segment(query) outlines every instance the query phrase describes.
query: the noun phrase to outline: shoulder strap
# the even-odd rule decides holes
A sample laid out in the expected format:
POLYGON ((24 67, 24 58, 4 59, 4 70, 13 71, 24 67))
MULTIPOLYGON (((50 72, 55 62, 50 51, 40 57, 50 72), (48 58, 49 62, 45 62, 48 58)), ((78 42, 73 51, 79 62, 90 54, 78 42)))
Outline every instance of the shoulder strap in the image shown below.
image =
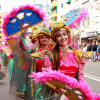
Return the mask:
POLYGON ((80 59, 82 56, 81 52, 78 50, 74 50, 76 56, 78 68, 76 75, 76 78, 79 82, 79 65, 80 59))
POLYGON ((57 64, 55 63, 57 60, 57 52, 55 55, 56 58, 54 59, 53 51, 51 50, 49 50, 47 54, 50 60, 51 61, 53 66, 53 70, 55 70, 57 66, 57 64), (56 60, 56 61, 55 62, 55 60, 56 60))
POLYGON ((81 56, 82 58, 82 51, 80 50, 74 50, 75 56, 76 54, 77 63, 81 62, 80 61, 81 56))
POLYGON ((34 49, 33 53, 38 52, 39 48, 40 47, 35 45, 34 47, 36 48, 34 49))
POLYGON ((48 55, 49 60, 53 63, 51 64, 54 65, 54 59, 53 55, 52 50, 50 50, 45 54, 48 55))

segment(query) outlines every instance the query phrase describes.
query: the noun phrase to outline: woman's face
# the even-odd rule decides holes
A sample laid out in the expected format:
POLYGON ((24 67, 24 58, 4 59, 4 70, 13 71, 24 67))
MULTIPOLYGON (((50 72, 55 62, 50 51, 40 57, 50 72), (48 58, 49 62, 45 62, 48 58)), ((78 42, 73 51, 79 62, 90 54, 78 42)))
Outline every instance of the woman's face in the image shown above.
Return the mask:
POLYGON ((41 46, 47 46, 49 43, 49 37, 47 35, 43 35, 39 37, 39 41, 41 46))
POLYGON ((39 43, 38 39, 36 38, 32 40, 32 42, 34 45, 38 45, 39 43))
POLYGON ((68 40, 68 36, 66 32, 67 31, 60 31, 56 33, 56 41, 59 45, 63 47, 67 45, 68 40))

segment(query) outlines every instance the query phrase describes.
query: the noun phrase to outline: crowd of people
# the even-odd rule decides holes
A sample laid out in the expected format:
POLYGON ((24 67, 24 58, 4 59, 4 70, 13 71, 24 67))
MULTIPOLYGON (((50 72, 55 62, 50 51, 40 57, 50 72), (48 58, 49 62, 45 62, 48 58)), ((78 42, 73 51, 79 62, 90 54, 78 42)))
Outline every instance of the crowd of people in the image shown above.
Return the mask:
POLYGON ((93 57, 93 62, 96 62, 97 60, 100 61, 100 42, 96 41, 98 40, 94 40, 91 42, 86 42, 88 43, 83 42, 82 46, 79 48, 81 48, 83 52, 93 52, 91 56, 93 57))

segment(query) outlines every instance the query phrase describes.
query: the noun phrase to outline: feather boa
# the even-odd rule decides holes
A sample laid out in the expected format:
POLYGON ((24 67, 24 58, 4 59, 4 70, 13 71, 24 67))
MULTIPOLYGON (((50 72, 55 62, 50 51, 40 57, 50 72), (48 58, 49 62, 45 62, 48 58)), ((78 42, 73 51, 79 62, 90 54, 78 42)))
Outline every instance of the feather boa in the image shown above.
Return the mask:
POLYGON ((84 9, 86 8, 82 8, 82 12, 78 18, 70 24, 68 25, 70 29, 73 28, 77 28, 78 24, 80 26, 81 21, 83 18, 87 18, 88 12, 84 9))
POLYGON ((54 70, 54 71, 50 69, 49 70, 41 72, 35 73, 33 71, 32 75, 27 76, 33 78, 34 81, 44 83, 48 81, 49 79, 49 81, 52 80, 58 80, 64 82, 65 82, 66 85, 70 88, 80 88, 81 92, 86 95, 85 96, 85 98, 84 96, 85 100, 100 100, 100 95, 97 94, 93 95, 92 90, 88 85, 86 82, 82 81, 78 82, 76 79, 65 75, 66 74, 61 73, 61 72, 59 69, 58 71, 54 70))
POLYGON ((3 20, 2 29, 3 29, 2 31, 6 37, 7 35, 6 30, 6 26, 9 21, 9 18, 13 18, 17 13, 19 11, 23 9, 31 9, 31 10, 36 12, 43 20, 45 22, 47 18, 45 12, 42 11, 41 8, 38 8, 34 5, 35 6, 31 5, 28 4, 24 6, 22 5, 18 7, 20 8, 13 8, 11 12, 8 14, 4 16, 3 20))

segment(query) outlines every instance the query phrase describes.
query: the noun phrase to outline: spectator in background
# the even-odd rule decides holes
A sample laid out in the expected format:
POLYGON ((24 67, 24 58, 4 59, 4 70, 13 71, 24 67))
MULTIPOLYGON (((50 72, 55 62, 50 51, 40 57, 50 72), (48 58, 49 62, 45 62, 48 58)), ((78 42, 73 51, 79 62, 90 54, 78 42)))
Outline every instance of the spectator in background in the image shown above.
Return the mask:
POLYGON ((87 52, 87 44, 84 44, 83 49, 82 51, 85 52, 87 52))
POLYGON ((96 60, 96 56, 97 48, 96 41, 94 41, 93 46, 93 62, 97 61, 96 60))
POLYGON ((87 45, 87 51, 91 51, 92 50, 92 46, 89 42, 87 45))
POLYGON ((97 48, 98 55, 97 56, 99 57, 97 57, 100 62, 100 42, 97 48))

